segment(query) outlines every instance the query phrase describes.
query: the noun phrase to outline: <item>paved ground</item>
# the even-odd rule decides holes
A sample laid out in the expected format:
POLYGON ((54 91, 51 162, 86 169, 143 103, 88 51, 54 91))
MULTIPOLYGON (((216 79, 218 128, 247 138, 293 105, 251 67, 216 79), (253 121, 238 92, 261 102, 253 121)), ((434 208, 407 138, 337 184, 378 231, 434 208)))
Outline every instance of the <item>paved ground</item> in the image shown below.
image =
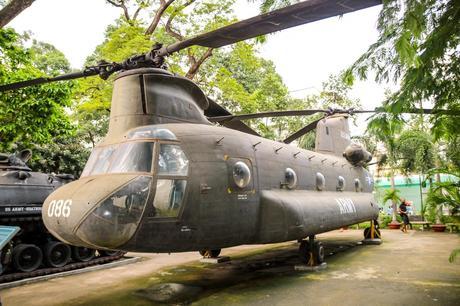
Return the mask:
POLYGON ((160 300, 181 304, 212 305, 365 305, 460 305, 460 257, 455 264, 447 262, 451 249, 460 247, 460 236, 446 233, 414 232, 405 235, 399 231, 383 231, 385 242, 379 246, 355 246, 363 233, 354 229, 342 232, 336 231, 320 235, 319 239, 326 245, 328 266, 326 270, 308 273, 295 271, 294 266, 299 263, 297 257, 297 244, 289 243, 261 246, 243 246, 224 250, 223 254, 232 256, 232 262, 215 265, 203 264, 196 261, 197 253, 167 254, 143 254, 145 260, 137 263, 101 271, 55 279, 48 281, 0 291, 0 296, 4 305, 154 305, 160 300))

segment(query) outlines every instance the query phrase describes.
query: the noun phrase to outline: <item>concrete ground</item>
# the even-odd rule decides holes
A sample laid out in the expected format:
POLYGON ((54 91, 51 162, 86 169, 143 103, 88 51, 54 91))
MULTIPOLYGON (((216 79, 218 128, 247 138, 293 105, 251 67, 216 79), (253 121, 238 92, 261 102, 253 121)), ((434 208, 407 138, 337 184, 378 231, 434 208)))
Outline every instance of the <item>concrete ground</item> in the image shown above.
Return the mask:
POLYGON ((51 280, 0 291, 1 302, 6 305, 154 305, 161 301, 171 304, 222 305, 412 305, 460 305, 460 258, 454 263, 448 263, 450 251, 460 247, 460 236, 455 234, 411 231, 408 235, 397 231, 383 230, 384 243, 378 246, 355 245, 362 238, 362 230, 332 231, 317 237, 326 247, 328 269, 315 272, 298 272, 293 269, 299 262, 297 255, 297 244, 293 242, 260 246, 242 246, 223 250, 223 255, 230 255, 232 262, 217 264, 206 264, 198 262, 199 256, 196 252, 175 254, 130 254, 144 256, 143 261, 129 265, 51 280))

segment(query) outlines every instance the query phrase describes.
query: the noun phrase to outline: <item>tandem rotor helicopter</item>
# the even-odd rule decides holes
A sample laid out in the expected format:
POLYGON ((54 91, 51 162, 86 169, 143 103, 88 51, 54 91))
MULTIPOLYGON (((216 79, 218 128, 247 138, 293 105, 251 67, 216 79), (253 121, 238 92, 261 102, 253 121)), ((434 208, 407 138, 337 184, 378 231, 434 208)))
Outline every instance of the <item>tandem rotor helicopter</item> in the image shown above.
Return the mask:
POLYGON ((118 72, 114 85, 108 134, 93 150, 80 178, 56 190, 45 201, 42 212, 44 222, 49 231, 63 242, 88 248, 146 252, 170 252, 199 251, 203 256, 217 257, 221 249, 237 245, 269 243, 299 240, 301 259, 311 264, 321 263, 324 259, 324 249, 320 242, 315 242, 314 235, 359 222, 371 221, 371 227, 364 232, 367 238, 380 238, 377 221, 379 207, 372 194, 373 180, 364 166, 373 158, 363 147, 351 143, 347 119, 350 112, 341 110, 309 110, 233 115, 204 94, 200 88, 190 80, 170 73, 164 67, 164 57, 194 45, 216 48, 284 29, 380 4, 381 0, 309 0, 258 16, 167 46, 156 45, 149 53, 132 57, 121 63, 105 63, 53 78, 42 78, 0 86, 0 92, 51 82, 98 75, 105 79, 113 73, 118 72), (324 117, 308 125, 281 142, 272 141, 261 137, 241 120, 266 117, 309 115, 324 111, 324 117), (316 127, 316 151, 303 150, 288 144, 316 127))

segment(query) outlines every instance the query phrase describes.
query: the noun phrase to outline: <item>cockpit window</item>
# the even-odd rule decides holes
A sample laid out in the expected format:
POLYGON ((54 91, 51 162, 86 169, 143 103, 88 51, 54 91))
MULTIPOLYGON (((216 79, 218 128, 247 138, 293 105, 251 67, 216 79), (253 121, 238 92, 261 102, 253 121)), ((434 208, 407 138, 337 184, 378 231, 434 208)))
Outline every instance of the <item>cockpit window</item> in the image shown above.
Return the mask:
POLYGON ((181 207, 183 203, 187 184, 187 179, 189 162, 185 154, 182 150, 179 145, 165 144, 161 144, 160 147, 158 159, 158 177, 155 196, 153 204, 155 210, 154 217, 159 218, 178 217, 181 207))
POLYGON ((176 135, 175 137, 174 133, 167 129, 153 126, 144 126, 130 131, 127 136, 128 139, 139 139, 152 138, 166 140, 177 140, 176 135))
POLYGON ((155 217, 159 218, 166 217, 177 217, 180 211, 185 192, 187 180, 158 179, 157 183, 156 192, 153 205, 155 209, 155 217))
POLYGON ((106 173, 110 165, 110 161, 113 154, 115 150, 115 146, 109 146, 102 148, 95 148, 92 153, 90 157, 82 174, 82 176, 86 176, 92 174, 106 173))
POLYGON ((178 145, 162 144, 160 148, 158 163, 158 174, 161 175, 186 176, 188 172, 188 165, 189 163, 187 158, 182 150, 178 145))
POLYGON ((82 177, 92 175, 107 173, 120 173, 143 172, 151 172, 152 167, 153 147, 153 142, 127 142, 116 145, 95 148, 92 153, 82 174, 82 177))
POLYGON ((111 173, 142 172, 151 172, 153 149, 153 143, 143 142, 128 142, 120 145, 117 150, 111 163, 111 166, 108 172, 111 173))

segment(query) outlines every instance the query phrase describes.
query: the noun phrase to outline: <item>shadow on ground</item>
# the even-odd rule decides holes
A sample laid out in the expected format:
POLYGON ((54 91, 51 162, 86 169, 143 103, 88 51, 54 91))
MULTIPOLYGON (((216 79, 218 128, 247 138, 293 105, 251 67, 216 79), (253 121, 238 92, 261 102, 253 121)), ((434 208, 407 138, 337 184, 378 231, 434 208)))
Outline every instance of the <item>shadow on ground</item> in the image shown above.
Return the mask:
MULTIPOLYGON (((124 292, 109 296, 104 296, 92 301, 86 301, 83 305, 96 305, 100 304, 111 305, 128 305, 183 304, 188 304, 202 300, 222 290, 228 290, 233 288, 238 291, 240 287, 260 286, 262 281, 264 289, 272 283, 289 282, 290 277, 295 279, 306 274, 306 272, 295 271, 295 266, 301 264, 298 253, 298 243, 294 243, 267 250, 265 249, 233 256, 230 262, 215 264, 194 263, 160 271, 148 279, 139 280, 137 290, 124 292)), ((330 261, 335 257, 339 258, 353 253, 361 247, 356 241, 342 240, 322 240, 326 254, 326 261, 330 261)), ((238 303, 238 299, 227 299, 225 303, 238 303)))

